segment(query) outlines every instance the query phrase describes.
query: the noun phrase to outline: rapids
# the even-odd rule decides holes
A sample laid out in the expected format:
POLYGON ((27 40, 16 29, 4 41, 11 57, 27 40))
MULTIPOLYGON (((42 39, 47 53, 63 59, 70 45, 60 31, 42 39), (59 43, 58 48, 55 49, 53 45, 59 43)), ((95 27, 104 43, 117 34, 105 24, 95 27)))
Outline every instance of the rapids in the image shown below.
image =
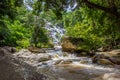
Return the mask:
MULTIPOLYGON (((119 70, 119 69, 112 67, 107 67, 95 64, 93 64, 91 58, 85 57, 78 57, 74 54, 70 54, 70 53, 63 52, 60 50, 47 50, 47 53, 32 53, 27 50, 23 50, 23 52, 21 49, 21 51, 13 55, 15 56, 22 60, 30 65, 34 66, 37 70, 39 72, 43 74, 48 77, 48 80, 120 80, 120 77, 118 76, 120 71, 119 70), (44 57, 46 58, 47 56, 51 56, 49 60, 43 61, 39 61, 42 56, 42 58, 44 57)), ((26 72, 26 76, 24 72, 24 75, 26 78, 27 74, 26 72)))
MULTIPOLYGON (((93 64, 91 58, 87 57, 78 57, 73 53, 62 52, 60 44, 60 41, 65 32, 66 31, 62 28, 58 26, 53 25, 49 22, 46 21, 46 23, 45 30, 46 28, 49 32, 49 38, 50 36, 52 40, 55 45, 54 48, 56 49, 45 49, 46 51, 46 53, 33 53, 27 50, 21 50, 15 54, 13 55, 16 57, 20 59, 26 63, 36 68, 38 72, 42 73, 43 74, 49 78, 46 80, 120 80, 120 76, 119 73, 120 73, 119 69, 115 68, 111 66, 108 67, 95 64, 93 64)), ((26 72, 26 70, 23 75, 25 76, 25 80, 27 80, 26 77, 28 76, 26 72)))
MULTIPOLYGON (((108 75, 108 77, 110 73, 113 73, 117 75, 119 72, 119 70, 115 68, 111 67, 107 67, 99 65, 93 64, 90 58, 84 57, 77 57, 73 54, 68 54, 65 56, 60 53, 61 54, 57 53, 58 56, 56 58, 56 56, 51 59, 53 60, 49 62, 49 60, 46 66, 42 67, 42 71, 43 73, 46 72, 45 73, 50 79, 51 80, 117 80, 116 77, 113 76, 112 79, 106 78, 108 79, 104 79, 105 75, 108 75), (72 63, 68 64, 64 64, 60 63, 56 65, 53 64, 57 61, 59 60, 65 61, 69 60, 67 61, 72 61, 72 63), (46 70, 47 68, 47 72, 46 70), (44 70, 45 68, 45 71, 44 70)), ((56 55, 55 53, 54 55, 56 55)), ((120 78, 118 79, 119 80, 120 78)))

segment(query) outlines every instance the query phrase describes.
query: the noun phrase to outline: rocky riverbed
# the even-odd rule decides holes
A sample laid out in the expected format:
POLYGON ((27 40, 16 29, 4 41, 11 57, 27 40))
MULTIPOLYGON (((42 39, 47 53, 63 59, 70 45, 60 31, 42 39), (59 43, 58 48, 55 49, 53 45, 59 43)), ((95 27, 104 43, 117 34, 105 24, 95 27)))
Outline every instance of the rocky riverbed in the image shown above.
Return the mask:
MULTIPOLYGON (((8 62, 5 66, 7 67, 1 67, 0 69, 2 70, 1 73, 6 73, 4 74, 0 74, 1 77, 2 75, 2 80, 9 80, 11 79, 7 79, 11 77, 9 76, 14 73, 15 74, 16 74, 16 69, 19 74, 14 76, 17 76, 21 78, 19 79, 16 78, 10 80, 12 80, 120 80, 120 72, 118 68, 114 68, 114 66, 102 66, 97 64, 93 64, 92 61, 92 59, 87 57, 78 57, 74 54, 69 54, 65 52, 61 52, 61 50, 51 50, 53 49, 46 50, 46 53, 39 53, 30 52, 30 51, 26 49, 24 49, 20 50, 20 51, 13 54, 6 52, 4 53, 10 54, 11 57, 3 58, 6 57, 1 54, 1 58, 0 62, 2 66, 3 65, 3 61, 8 62), (9 69, 12 66, 16 67, 16 65, 18 66, 17 68, 9 69), (7 69, 11 70, 8 72, 6 72, 6 68, 7 69), (9 62, 10 65, 11 63, 11 66, 7 66, 9 62), (4 78, 7 76, 8 78, 4 78), (9 72, 13 71, 12 72, 12 73, 9 72), (17 63, 16 61, 17 59, 17 63)), ((1 53, 3 53, 2 51, 1 53)))

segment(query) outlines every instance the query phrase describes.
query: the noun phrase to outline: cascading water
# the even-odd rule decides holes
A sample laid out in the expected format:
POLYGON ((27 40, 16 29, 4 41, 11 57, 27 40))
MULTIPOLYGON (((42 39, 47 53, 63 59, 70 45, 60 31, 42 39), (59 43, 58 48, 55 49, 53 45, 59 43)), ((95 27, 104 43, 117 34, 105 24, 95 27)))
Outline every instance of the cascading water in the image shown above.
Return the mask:
MULTIPOLYGON (((14 55, 25 62, 37 68, 37 70, 44 74, 50 79, 47 80, 120 80, 118 79, 104 79, 105 75, 104 77, 104 74, 109 73, 115 73, 116 75, 117 70, 114 68, 105 67, 93 64, 91 58, 85 57, 77 57, 77 56, 73 54, 67 53, 62 52, 61 49, 58 49, 60 50, 56 52, 56 50, 49 51, 49 49, 47 53, 37 53, 35 54, 28 51, 24 51, 24 49, 22 52, 15 54, 14 55), (51 56, 53 57, 48 57, 51 56), (97 79, 92 79, 95 78, 97 79), (102 76, 103 78, 101 78, 102 76), (99 78, 96 78, 97 77, 99 78)), ((60 26, 56 25, 54 25, 51 23, 45 20, 44 20, 46 24, 45 25, 45 29, 49 31, 48 35, 52 40, 56 48, 62 48, 60 46, 60 41, 65 32, 65 29, 60 26)), ((72 7, 71 5, 68 6, 67 11, 71 11, 75 8, 77 4, 75 3, 76 4, 72 7)), ((28 76, 27 74, 28 74, 26 70, 24 68, 23 70, 24 73, 23 73, 25 80, 27 80, 28 76)), ((109 77, 109 74, 108 75, 109 77)))
POLYGON ((62 37, 65 33, 65 29, 60 26, 56 25, 54 25, 51 23, 47 21, 46 22, 45 29, 49 31, 49 35, 48 33, 49 36, 52 40, 55 46, 60 46, 60 41, 62 37))
MULTIPOLYGON (((25 62, 26 63, 35 67, 40 73, 45 75, 48 79, 49 80, 119 80, 120 78, 119 79, 115 79, 113 75, 112 78, 114 79, 103 79, 106 78, 108 76, 115 74, 116 75, 118 74, 119 70, 115 68, 106 67, 94 64, 92 64, 92 62, 91 58, 85 57, 78 57, 74 54, 71 54, 66 52, 62 52, 61 49, 57 50, 52 50, 46 49, 47 53, 32 53, 27 50, 24 50, 15 54, 14 55, 25 62), (94 78, 96 79, 93 79, 94 78)), ((64 29, 58 26, 54 26, 50 23, 48 21, 45 27, 50 32, 49 35, 53 40, 53 43, 55 43, 55 46, 58 46, 62 35, 64 35, 65 31, 64 29), (59 36, 55 36, 58 34, 59 34, 59 36)), ((25 79, 27 80, 28 76, 26 70, 23 70, 23 74, 25 79)))
MULTIPOLYGON (((98 77, 96 76, 101 76, 106 73, 111 73, 117 71, 117 70, 113 68, 105 67, 98 65, 92 64, 92 62, 91 58, 85 57, 77 57, 77 56, 73 54, 67 53, 62 52, 60 48, 59 52, 57 52, 54 50, 51 52, 49 52, 50 56, 52 53, 52 60, 47 62, 47 63, 49 66, 50 71, 47 71, 46 75, 48 75, 50 79, 52 76, 52 79, 50 80, 79 80, 77 79, 84 80, 89 80, 89 78, 98 77), (57 64, 59 65, 55 66, 57 62, 57 64), (68 63, 69 64, 64 64, 64 63, 68 63), (61 75, 64 74, 66 75, 61 75), (73 77, 70 76, 72 75, 73 77), (51 73, 52 71, 52 75, 51 73)), ((56 46, 60 46, 60 41, 65 32, 65 31, 66 30, 61 27, 56 25, 56 26, 49 22, 47 22, 45 28, 46 29, 49 31, 49 36, 52 40, 55 45, 56 46)), ((103 80, 102 78, 101 80, 103 80)), ((44 70, 43 71, 44 73, 44 70)))

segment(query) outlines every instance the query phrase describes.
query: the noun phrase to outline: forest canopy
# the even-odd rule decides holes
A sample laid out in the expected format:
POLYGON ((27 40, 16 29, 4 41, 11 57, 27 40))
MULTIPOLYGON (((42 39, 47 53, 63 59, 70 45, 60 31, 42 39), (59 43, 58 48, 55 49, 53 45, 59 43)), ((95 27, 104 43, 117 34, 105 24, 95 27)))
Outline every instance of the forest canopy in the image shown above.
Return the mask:
POLYGON ((106 46, 110 46, 115 47, 118 43, 120 39, 120 27, 119 29, 120 23, 120 1, 118 0, 13 0, 1 0, 0 3, 0 46, 2 46, 6 45, 20 47, 25 48, 29 46, 30 45, 34 45, 40 47, 48 47, 52 46, 51 40, 50 39, 47 35, 48 31, 44 29, 45 24, 44 20, 46 20, 52 23, 53 24, 59 25, 65 28, 66 29, 66 33, 65 35, 74 37, 83 38, 86 42, 86 47, 90 49, 94 49, 105 45, 106 46))

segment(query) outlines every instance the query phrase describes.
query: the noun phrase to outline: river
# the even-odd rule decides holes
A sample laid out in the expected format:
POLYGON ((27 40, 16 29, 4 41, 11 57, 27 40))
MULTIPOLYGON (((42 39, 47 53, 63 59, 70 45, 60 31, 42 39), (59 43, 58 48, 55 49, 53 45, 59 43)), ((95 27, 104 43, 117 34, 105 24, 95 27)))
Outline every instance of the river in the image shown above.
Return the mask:
MULTIPOLYGON (((93 64, 91 58, 87 57, 78 57, 73 53, 62 52, 61 47, 59 43, 62 36, 64 35, 65 31, 64 29, 59 26, 52 25, 51 23, 46 21, 46 23, 45 30, 46 28, 49 32, 49 36, 52 40, 55 45, 54 49, 45 49, 45 52, 47 53, 33 53, 26 49, 23 49, 16 53, 14 56, 20 59, 26 63, 36 68, 38 72, 39 72, 47 76, 48 80, 120 80, 120 76, 119 73, 120 73, 119 69, 115 68, 112 66, 102 66, 97 64, 93 64)), ((23 73, 26 73, 25 77, 27 77, 27 73, 25 72, 23 73)))
POLYGON ((43 74, 48 77, 48 80, 120 80, 119 73, 120 72, 119 69, 109 66, 110 67, 106 66, 103 66, 95 64, 93 64, 91 58, 85 57, 78 57, 74 54, 66 53, 67 52, 62 52, 61 49, 55 50, 54 50, 50 49, 52 50, 47 50, 47 53, 32 53, 27 50, 22 50, 19 52, 15 54, 14 55, 18 57, 18 58, 32 66, 34 66, 37 70, 39 72, 43 74), (50 59, 45 60, 41 61, 39 60, 44 57, 46 58, 47 56, 51 56, 50 59))

